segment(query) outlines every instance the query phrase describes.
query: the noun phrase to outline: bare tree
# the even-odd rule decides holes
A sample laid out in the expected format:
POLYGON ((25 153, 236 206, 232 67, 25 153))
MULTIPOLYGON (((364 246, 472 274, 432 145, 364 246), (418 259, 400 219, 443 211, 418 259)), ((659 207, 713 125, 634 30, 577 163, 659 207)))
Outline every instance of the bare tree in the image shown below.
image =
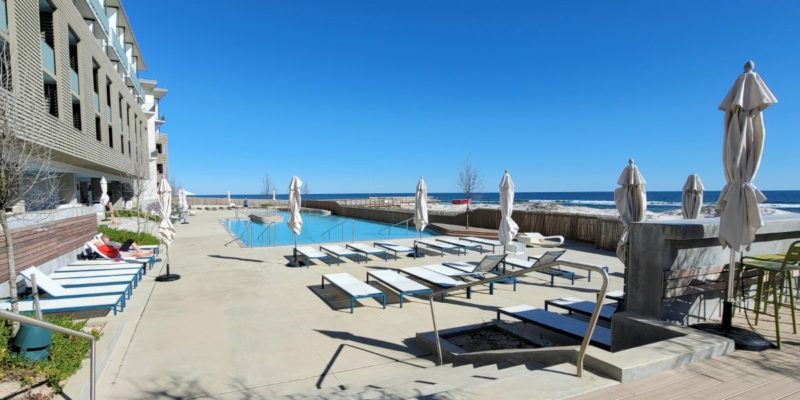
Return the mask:
POLYGON ((147 179, 144 177, 147 170, 147 165, 135 160, 132 169, 124 176, 129 179, 129 183, 123 184, 122 196, 125 201, 131 201, 132 205, 131 209, 135 214, 137 229, 137 234, 142 231, 142 226, 147 227, 147 219, 142 220, 142 215, 148 204, 142 204, 142 197, 147 190, 147 179))
POLYGON ((308 181, 309 180, 304 180, 301 189, 301 193, 303 201, 303 202, 307 202, 306 195, 307 197, 310 193, 310 187, 308 181))
MULTIPOLYGON (((13 240, 9 226, 8 210, 14 213, 16 207, 24 204, 24 211, 33 211, 53 209, 58 203, 57 197, 59 186, 59 177, 51 171, 51 151, 42 143, 42 138, 36 136, 36 131, 25 116, 41 110, 34 110, 20 100, 13 90, 8 46, 4 44, 0 49, 0 226, 3 232, 8 268, 9 288, 12 313, 18 311, 17 279, 13 240)), ((27 218, 24 214, 12 216, 16 219, 27 218)), ((14 326, 15 333, 18 325, 14 326)))
POLYGON ((269 174, 265 173, 262 182, 262 193, 265 197, 265 200, 268 201, 270 195, 274 189, 274 186, 269 174))
POLYGON ((457 184, 462 193, 464 194, 467 200, 466 211, 466 229, 469 229, 469 215, 471 211, 470 204, 474 194, 480 191, 484 185, 477 169, 471 161, 469 155, 458 174, 457 184))

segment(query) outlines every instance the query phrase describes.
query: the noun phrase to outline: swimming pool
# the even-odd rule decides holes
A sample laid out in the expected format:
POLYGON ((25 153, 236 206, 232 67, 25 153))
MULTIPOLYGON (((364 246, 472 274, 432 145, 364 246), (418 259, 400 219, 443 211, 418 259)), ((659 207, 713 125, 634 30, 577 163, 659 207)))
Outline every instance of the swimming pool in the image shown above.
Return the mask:
MULTIPOLYGON (((416 238, 417 233, 411 221, 408 230, 404 225, 395 225, 390 228, 390 224, 330 215, 302 212, 303 224, 301 233, 297 238, 297 244, 315 244, 332 242, 368 241, 393 239, 416 238)), ((240 239, 244 246, 253 247, 294 245, 294 239, 293 232, 288 228, 287 223, 289 216, 289 212, 276 212, 279 216, 283 217, 283 221, 268 228, 264 225, 256 224, 244 219, 232 219, 224 220, 224 224, 231 233, 240 239)), ((421 236, 426 237, 436 235, 426 231, 421 236)))

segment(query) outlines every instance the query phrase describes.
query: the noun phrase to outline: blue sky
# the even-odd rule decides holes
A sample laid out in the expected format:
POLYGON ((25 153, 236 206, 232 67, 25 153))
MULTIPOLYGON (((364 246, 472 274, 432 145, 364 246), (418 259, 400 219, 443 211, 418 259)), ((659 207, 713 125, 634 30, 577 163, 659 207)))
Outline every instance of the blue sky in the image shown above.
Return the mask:
POLYGON ((308 181, 312 193, 413 192, 418 176, 425 176, 430 192, 456 192, 456 174, 469 154, 484 178, 484 191, 495 191, 504 169, 510 170, 519 191, 611 191, 628 158, 634 157, 648 181, 648 190, 679 190, 688 173, 699 173, 710 191, 725 184, 721 166, 722 113, 716 109, 747 59, 751 59, 780 102, 766 111, 767 142, 756 185, 767 190, 800 189, 797 147, 800 107, 800 1, 686 1, 652 2, 632 1, 310 1, 195 1, 131 0, 124 3, 149 68, 142 76, 157 80, 170 91, 161 106, 168 118, 163 130, 169 134, 170 174, 181 184, 197 194, 259 193, 261 177, 267 172, 283 194, 293 174, 308 181))

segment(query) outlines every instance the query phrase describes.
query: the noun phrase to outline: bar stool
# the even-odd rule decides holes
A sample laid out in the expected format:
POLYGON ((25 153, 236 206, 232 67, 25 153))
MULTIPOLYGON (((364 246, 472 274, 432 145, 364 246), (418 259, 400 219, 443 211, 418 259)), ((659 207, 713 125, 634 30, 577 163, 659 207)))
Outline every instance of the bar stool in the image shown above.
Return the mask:
POLYGON ((784 285, 788 282, 789 302, 791 310, 793 333, 797 335, 797 330, 794 299, 793 276, 794 272, 800 270, 800 241, 794 241, 781 260, 775 255, 767 255, 742 257, 741 262, 743 268, 756 269, 758 272, 755 309, 755 325, 757 325, 760 312, 762 297, 764 301, 764 313, 767 309, 769 301, 770 289, 772 292, 772 302, 774 311, 777 347, 781 348, 780 333, 780 324, 779 311, 784 299, 784 285), (767 279, 765 287, 764 282, 765 275, 767 279))

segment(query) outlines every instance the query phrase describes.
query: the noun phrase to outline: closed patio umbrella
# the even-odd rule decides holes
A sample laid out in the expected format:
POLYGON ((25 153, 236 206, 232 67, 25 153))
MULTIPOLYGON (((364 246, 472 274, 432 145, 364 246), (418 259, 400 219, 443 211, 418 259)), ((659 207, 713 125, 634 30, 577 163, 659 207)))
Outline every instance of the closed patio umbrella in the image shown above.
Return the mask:
POLYGON ((226 195, 227 197, 227 205, 230 206, 231 204, 231 192, 229 191, 228 190, 226 195))
POLYGON ((703 203, 704 188, 702 182, 698 174, 689 175, 683 187, 682 200, 682 214, 684 219, 698 219, 703 203))
MULTIPOLYGON (((416 188, 414 221, 419 238, 421 238, 421 234, 429 223, 427 205, 427 187, 423 177, 420 177, 416 188)), ((419 252, 415 245, 415 250, 414 254, 408 254, 415 257, 424 257, 423 253, 419 252)))
POLYGON ((301 195, 300 190, 303 184, 301 180, 297 176, 293 176, 290 182, 289 189, 289 208, 290 216, 287 224, 294 235, 294 247, 293 252, 294 260, 286 265, 296 267, 300 266, 297 256, 297 237, 300 233, 302 228, 303 222, 301 214, 301 195))
POLYGON ((165 176, 159 184, 157 193, 159 203, 161 220, 158 233, 161 242, 165 247, 165 255, 164 262, 166 265, 166 274, 156 277, 156 281, 164 282, 167 281, 172 281, 180 279, 180 275, 170 273, 170 248, 175 236, 175 230, 170 218, 172 205, 172 189, 165 176))
POLYGON ((519 228, 515 221, 512 219, 515 191, 515 187, 510 175, 506 169, 499 185, 499 192, 501 219, 498 231, 498 238, 504 247, 510 244, 513 240, 518 232, 519 228))
POLYGON ((719 107, 724 113, 723 167, 727 183, 721 191, 718 201, 720 214, 719 240, 723 247, 729 247, 731 251, 725 303, 723 307, 723 329, 730 329, 732 325, 732 301, 734 282, 736 253, 751 244, 755 239, 756 232, 763 224, 758 203, 765 201, 766 197, 754 186, 753 182, 760 164, 765 136, 765 130, 761 112, 778 101, 754 69, 753 61, 748 61, 744 67, 744 71, 738 78, 719 107))
POLYGON ((105 206, 106 207, 110 200, 110 198, 107 192, 108 190, 108 186, 106 178, 103 176, 100 180, 100 188, 101 192, 100 203, 105 210, 105 206))
POLYGON ((646 216, 647 203, 645 186, 646 182, 632 158, 623 170, 617 182, 619 186, 615 190, 614 194, 616 207, 619 213, 624 229, 617 246, 616 254, 625 266, 624 278, 625 292, 623 303, 621 308, 624 310, 627 303, 627 286, 629 250, 629 230, 632 223, 644 221, 646 216))

